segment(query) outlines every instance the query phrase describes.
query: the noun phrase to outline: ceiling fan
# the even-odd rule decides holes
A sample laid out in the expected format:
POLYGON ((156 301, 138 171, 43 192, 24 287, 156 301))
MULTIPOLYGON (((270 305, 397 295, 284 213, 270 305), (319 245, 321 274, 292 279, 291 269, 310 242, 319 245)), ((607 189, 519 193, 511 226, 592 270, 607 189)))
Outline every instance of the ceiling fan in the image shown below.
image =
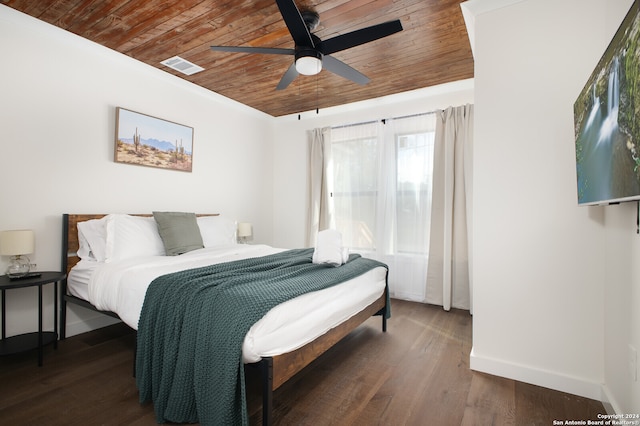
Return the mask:
POLYGON ((294 49, 242 46, 211 46, 211 50, 218 51, 241 53, 253 53, 287 55, 293 55, 295 60, 282 77, 276 89, 283 90, 300 74, 307 75, 316 75, 324 68, 333 73, 362 85, 368 83, 370 79, 347 64, 331 56, 331 54, 373 41, 393 34, 403 30, 400 20, 391 21, 357 30, 322 41, 312 33, 319 23, 319 16, 317 12, 312 10, 305 10, 301 13, 293 0, 276 0, 281 14, 295 43, 294 49))

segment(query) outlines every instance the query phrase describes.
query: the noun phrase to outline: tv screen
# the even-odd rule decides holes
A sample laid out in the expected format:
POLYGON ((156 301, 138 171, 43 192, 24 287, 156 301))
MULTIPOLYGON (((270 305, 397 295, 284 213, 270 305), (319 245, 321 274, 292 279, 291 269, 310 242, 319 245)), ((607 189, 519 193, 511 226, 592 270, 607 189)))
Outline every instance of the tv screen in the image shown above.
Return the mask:
POLYGON ((640 0, 636 0, 633 4, 574 104, 574 118, 578 203, 584 205, 610 204, 627 201, 640 200, 640 20, 638 4, 640 0))

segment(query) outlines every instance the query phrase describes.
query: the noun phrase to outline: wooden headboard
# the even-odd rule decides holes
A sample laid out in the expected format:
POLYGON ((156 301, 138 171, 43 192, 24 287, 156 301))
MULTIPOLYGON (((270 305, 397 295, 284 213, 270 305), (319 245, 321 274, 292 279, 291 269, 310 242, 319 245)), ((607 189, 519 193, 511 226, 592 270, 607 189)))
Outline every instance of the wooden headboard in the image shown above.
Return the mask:
MULTIPOLYGON (((107 215, 109 213, 104 213, 102 214, 63 214, 63 224, 62 261, 61 270, 66 272, 68 274, 72 267, 76 265, 80 259, 77 255, 79 247, 77 223, 89 220, 99 219, 107 215)), ((154 215, 150 214, 131 214, 134 216, 150 217, 154 215)), ((213 214, 196 214, 196 216, 218 216, 219 214, 215 213, 213 214)))

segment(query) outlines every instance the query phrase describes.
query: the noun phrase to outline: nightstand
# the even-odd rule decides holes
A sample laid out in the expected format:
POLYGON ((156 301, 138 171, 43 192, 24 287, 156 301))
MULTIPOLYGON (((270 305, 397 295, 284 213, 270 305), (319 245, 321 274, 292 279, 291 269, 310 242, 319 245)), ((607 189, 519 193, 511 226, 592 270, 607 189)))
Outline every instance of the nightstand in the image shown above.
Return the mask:
POLYGON ((61 272, 46 271, 37 273, 41 276, 11 280, 8 276, 4 275, 0 276, 1 305, 1 319, 2 323, 0 347, 0 356, 12 354, 38 349, 38 365, 42 367, 43 359, 43 347, 48 344, 53 343, 56 349, 58 340, 57 328, 58 300, 57 296, 58 290, 58 283, 67 276, 61 272), (22 334, 6 338, 6 313, 5 292, 12 289, 29 287, 38 286, 38 332, 22 334), (54 322, 53 331, 43 331, 42 320, 43 313, 42 298, 43 285, 54 283, 54 322))

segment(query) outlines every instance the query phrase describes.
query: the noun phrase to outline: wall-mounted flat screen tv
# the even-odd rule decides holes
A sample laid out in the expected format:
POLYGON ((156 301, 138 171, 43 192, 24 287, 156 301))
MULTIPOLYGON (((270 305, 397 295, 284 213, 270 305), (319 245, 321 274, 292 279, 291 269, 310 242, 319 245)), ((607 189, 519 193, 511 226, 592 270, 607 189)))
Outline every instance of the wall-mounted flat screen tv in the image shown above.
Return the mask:
POLYGON ((619 28, 574 104, 574 120, 578 202, 581 205, 609 204, 629 201, 640 200, 640 17, 638 4, 640 0, 636 0, 633 4, 619 28))

